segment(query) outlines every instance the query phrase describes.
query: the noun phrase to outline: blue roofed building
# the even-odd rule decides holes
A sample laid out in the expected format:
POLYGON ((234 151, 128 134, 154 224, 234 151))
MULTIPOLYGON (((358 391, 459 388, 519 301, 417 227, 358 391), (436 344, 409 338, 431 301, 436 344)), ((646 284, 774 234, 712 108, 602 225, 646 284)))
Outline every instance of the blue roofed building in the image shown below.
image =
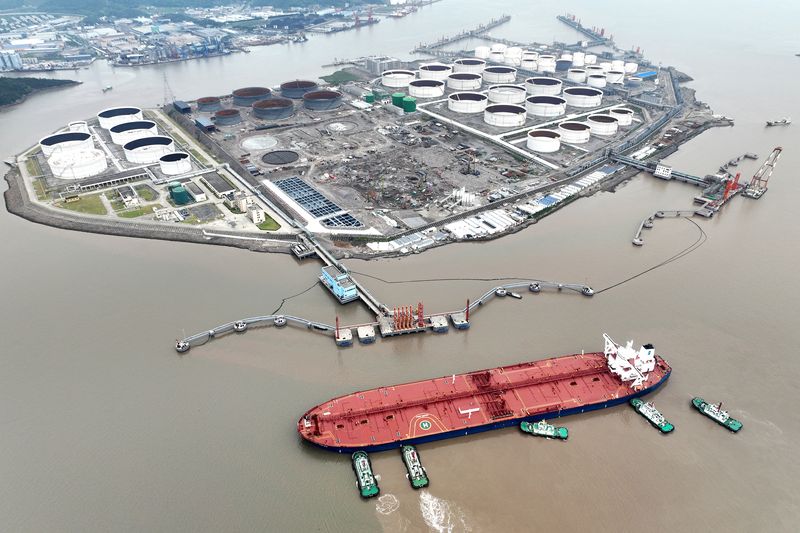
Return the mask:
POLYGON ((355 285, 347 273, 343 273, 335 266, 327 266, 322 268, 322 274, 319 279, 334 295, 338 299, 340 303, 344 304, 358 299, 358 292, 355 285))

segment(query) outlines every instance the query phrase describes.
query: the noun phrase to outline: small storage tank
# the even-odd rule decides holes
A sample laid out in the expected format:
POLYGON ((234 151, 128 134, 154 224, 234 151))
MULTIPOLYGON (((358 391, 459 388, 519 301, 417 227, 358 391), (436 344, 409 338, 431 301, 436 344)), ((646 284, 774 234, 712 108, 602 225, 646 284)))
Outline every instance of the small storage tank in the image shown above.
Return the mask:
POLYGON ((233 93, 233 104, 242 107, 251 107, 255 102, 269 98, 271 95, 271 89, 264 87, 247 87, 234 90, 233 93))
POLYGON ((342 95, 340 92, 329 90, 319 90, 321 91, 308 92, 303 97, 304 106, 310 110, 320 111, 336 109, 342 105, 342 95))
POLYGON ((538 72, 544 73, 551 72, 549 73, 555 72, 556 68, 556 59, 554 55, 539 55, 538 62, 538 72))
POLYGON ((522 48, 518 47, 510 47, 505 50, 504 57, 504 63, 509 65, 516 66, 520 65, 521 60, 523 52, 522 48))
POLYGON ((643 82, 641 78, 634 76, 630 76, 625 79, 625 85, 628 87, 632 89, 640 88, 641 87, 643 82))
POLYGON ((611 70, 606 73, 606 78, 608 83, 613 84, 624 84, 624 72, 616 70, 611 70))
POLYGON ((447 88, 460 91, 467 91, 476 90, 480 88, 482 84, 482 75, 475 73, 467 73, 454 73, 449 75, 447 81, 447 88))
POLYGON ((92 148, 73 152, 63 153, 59 152, 55 152, 46 160, 54 176, 61 179, 80 179, 97 175, 107 170, 107 162, 105 154, 102 150, 92 148))
POLYGON ((445 82, 440 80, 428 79, 418 79, 409 83, 409 95, 416 98, 433 98, 443 96, 445 89, 445 82))
POLYGON ((623 69, 626 74, 634 74, 637 72, 638 68, 638 63, 634 62, 626 62, 624 65, 624 69, 623 69))
POLYGON ((393 88, 403 88, 408 86, 410 82, 416 78, 415 72, 408 70, 387 70, 382 73, 381 82, 383 86, 393 88))
POLYGON ((163 174, 170 176, 184 174, 190 172, 192 168, 191 162, 189 154, 182 152, 172 152, 165 154, 159 158, 160 169, 163 174))
POLYGON ((585 83, 586 79, 586 70, 579 68, 570 68, 567 73, 567 80, 577 83, 585 83))
POLYGON ((597 88, 589 87, 571 87, 564 89, 563 94, 567 104, 574 107, 584 108, 588 108, 600 106, 602 100, 603 92, 597 88))
POLYGON ((253 114, 256 118, 264 120, 278 120, 290 117, 294 111, 294 105, 292 99, 282 98, 272 98, 260 101, 253 104, 253 114))
POLYGON ((618 129, 618 119, 608 114, 594 114, 587 117, 587 122, 590 126, 592 135, 605 136, 614 135, 618 129))
POLYGON ((492 52, 497 52, 504 53, 507 48, 508 48, 507 45, 500 43, 496 43, 491 45, 490 50, 492 52))
POLYGON ((116 107, 103 110, 97 115, 100 127, 107 130, 116 125, 121 123, 142 120, 143 116, 141 109, 136 107, 116 107))
POLYGON ((186 205, 193 202, 191 196, 185 188, 178 182, 171 182, 168 186, 170 196, 173 201, 177 205, 186 205))
POLYGON ((308 80, 293 80, 281 84, 280 87, 281 97, 292 99, 301 99, 306 93, 318 90, 318 86, 316 82, 308 80))
POLYGON ((446 80, 453 70, 452 66, 440 63, 433 63, 429 64, 424 64, 419 67, 419 77, 422 79, 446 80))
POLYGON ((505 103, 520 104, 524 103, 527 94, 525 87, 521 85, 505 84, 491 86, 488 91, 488 98, 491 103, 505 103))
POLYGON ((239 124, 241 121, 241 115, 239 109, 221 109, 214 114, 214 121, 217 126, 229 126, 239 124))
POLYGON ((407 96, 403 98, 402 105, 402 109, 407 113, 416 112, 416 99, 412 96, 407 96))
POLYGON ((484 112, 484 121, 488 124, 497 127, 504 128, 519 127, 524 125, 527 117, 525 107, 519 105, 507 104, 493 104, 487 106, 484 112))
POLYGON ((73 121, 68 124, 68 130, 71 132, 90 133, 87 121, 73 121))
POLYGON ((157 162, 164 155, 175 151, 173 141, 170 137, 164 136, 151 136, 133 140, 127 143, 123 147, 124 153, 127 160, 132 163, 143 164, 149 164, 157 162))
POLYGON ((457 73, 464 72, 481 74, 486 66, 486 61, 478 58, 462 58, 454 61, 453 66, 453 72, 457 73))
POLYGON ((537 71, 538 67, 538 63, 537 59, 529 58, 523 58, 520 63, 520 68, 527 71, 533 72, 537 71))
POLYGON ((485 59, 489 58, 490 52, 491 51, 489 46, 477 46, 474 51, 474 54, 476 58, 485 59))
POLYGON ((560 148, 561 140, 561 135, 555 131, 542 129, 544 130, 533 130, 527 133, 527 148, 532 151, 542 153, 550 153, 557 152, 560 148))
POLYGON ((596 74, 599 75, 605 75, 605 71, 601 66, 597 65, 589 65, 591 66, 586 66, 585 71, 586 69, 587 76, 596 74))
POLYGON ((202 97, 197 99, 197 110, 200 112, 204 112, 211 113, 219 110, 222 108, 221 99, 215 96, 209 96, 207 97, 202 97))
POLYGON ((503 51, 492 51, 490 54, 488 61, 495 63, 503 63, 504 61, 505 55, 503 51))
POLYGON ((391 97, 392 105, 403 108, 402 107, 402 101, 406 94, 401 92, 396 92, 391 95, 391 97))
POLYGON ((619 126, 628 126, 632 124, 634 112, 630 108, 617 107, 609 110, 609 114, 617 119, 619 126))
POLYGON ((587 76, 587 85, 591 87, 598 88, 602 88, 606 86, 607 82, 606 75, 602 74, 592 74, 587 76))
POLYGON ((488 97, 484 94, 473 92, 456 92, 448 96, 448 109, 458 113, 477 113, 482 112, 486 109, 488 102, 488 97))
POLYGON ((583 52, 576 52, 573 54, 572 61, 572 66, 575 67, 583 67, 585 64, 585 53, 583 52))
POLYGON ((371 104, 375 102, 375 94, 373 93, 367 93, 363 95, 363 97, 364 101, 371 104))
POLYGON ((513 83, 516 79, 517 70, 514 68, 506 66, 491 66, 485 68, 483 72, 483 78, 486 83, 493 84, 500 84, 513 83))
POLYGON ((568 71, 572 64, 572 60, 561 59, 557 59, 559 60, 556 60, 556 66, 555 70, 559 72, 564 72, 568 71))
POLYGON ((602 62, 598 64, 603 70, 606 73, 611 70, 612 70, 611 63, 609 62, 602 62))
POLYGON ((539 95, 534 96, 529 96, 526 100, 526 110, 529 115, 539 117, 554 117, 562 115, 566 112, 566 99, 557 96, 539 95))
POLYGON ((109 130, 112 142, 120 146, 139 138, 158 135, 157 125, 152 121, 146 119, 141 121, 129 122, 115 125, 109 130))
POLYGON ((61 132, 42 138, 39 142, 41 148, 44 156, 48 158, 56 153, 66 154, 67 153, 75 153, 94 149, 94 142, 91 134, 84 132, 61 132))
POLYGON ((526 79, 525 86, 529 95, 557 95, 561 93, 563 82, 559 79, 547 77, 534 77, 526 79))
POLYGON ((584 61, 585 65, 595 65, 597 61, 597 56, 593 54, 586 54, 584 58, 584 61))
POLYGON ((609 70, 614 70, 623 71, 624 73, 625 66, 625 62, 621 60, 612 60, 611 63, 611 69, 609 70))
POLYGON ((584 122, 566 121, 559 124, 558 130, 561 135, 561 140, 566 143, 571 144, 582 144, 588 142, 590 138, 590 125, 584 122))

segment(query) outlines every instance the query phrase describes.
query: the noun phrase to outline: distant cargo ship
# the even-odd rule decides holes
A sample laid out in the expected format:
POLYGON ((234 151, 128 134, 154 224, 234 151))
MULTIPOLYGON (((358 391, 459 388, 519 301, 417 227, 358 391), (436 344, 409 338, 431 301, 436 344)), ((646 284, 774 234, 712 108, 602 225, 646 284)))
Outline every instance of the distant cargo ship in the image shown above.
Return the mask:
POLYGON ((583 353, 524 363, 357 392, 333 399, 309 410, 298 420, 298 433, 307 441, 329 450, 342 453, 360 450, 375 451, 476 433, 544 419, 611 407, 654 391, 670 377, 671 368, 648 343, 635 350, 630 342, 624 346, 618 345, 606 334, 604 352, 583 353))
POLYGON ((791 122, 791 118, 783 118, 779 120, 773 120, 765 122, 767 126, 773 126, 790 125, 792 121, 791 122))

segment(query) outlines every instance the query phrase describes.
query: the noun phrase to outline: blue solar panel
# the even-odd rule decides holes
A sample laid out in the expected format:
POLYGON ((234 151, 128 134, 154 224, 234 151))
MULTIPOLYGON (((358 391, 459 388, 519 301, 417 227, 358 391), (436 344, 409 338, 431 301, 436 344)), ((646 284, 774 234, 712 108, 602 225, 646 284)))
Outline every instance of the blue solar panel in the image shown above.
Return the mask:
POLYGON ((350 214, 344 213, 342 208, 324 196, 302 180, 297 177, 276 180, 275 184, 286 194, 314 217, 319 218, 341 213, 321 221, 327 227, 362 227, 361 223, 350 214))

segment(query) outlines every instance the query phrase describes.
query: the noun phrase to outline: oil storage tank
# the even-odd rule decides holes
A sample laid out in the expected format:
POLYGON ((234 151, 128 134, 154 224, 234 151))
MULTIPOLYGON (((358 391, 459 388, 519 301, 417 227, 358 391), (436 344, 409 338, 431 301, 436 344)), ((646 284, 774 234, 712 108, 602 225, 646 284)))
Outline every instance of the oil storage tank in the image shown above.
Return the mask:
POLYGON ((306 109, 317 111, 334 110, 342 105, 342 93, 331 90, 320 90, 307 93, 303 96, 303 102, 306 109))
POLYGON ((579 68, 585 65, 585 52, 574 52, 572 58, 572 66, 579 68))
POLYGON ((591 74, 587 76, 587 85, 591 87, 598 88, 606 87, 607 83, 606 74, 591 74))
POLYGON ((61 179, 80 179, 97 175, 103 172, 107 169, 107 161, 104 151, 95 148, 91 148, 72 152, 54 152, 47 162, 54 176, 61 179))
POLYGON ((619 107, 610 109, 608 113, 613 117, 617 119, 619 126, 628 126, 632 124, 634 111, 630 109, 622 107, 619 107))
POLYGON ((175 151, 174 141, 169 137, 157 135, 157 136, 144 137, 130 141, 123 146, 124 153, 127 160, 132 163, 141 164, 149 164, 157 162, 164 155, 175 151))
POLYGON ((541 153, 550 153, 557 152, 560 148, 561 140, 561 135, 555 131, 554 130, 542 130, 533 130, 528 132, 526 145, 529 150, 541 153))
POLYGON ((555 69, 558 72, 567 72, 572 65, 572 59, 557 59, 555 69))
POLYGON ((157 125, 152 121, 148 120, 137 121, 118 124, 110 128, 109 132, 113 143, 121 146, 132 140, 144 137, 158 135, 157 125))
POLYGON ((634 62, 626 62, 624 65, 624 69, 623 69, 626 74, 635 74, 637 71, 639 66, 638 63, 634 62))
POLYGON ((447 88, 458 91, 470 91, 479 89, 482 84, 482 75, 475 73, 469 73, 464 72, 460 73, 454 73, 449 75, 447 79, 447 88))
POLYGON ((68 124, 67 129, 71 132, 75 132, 90 133, 87 121, 73 121, 68 124))
POLYGON ((302 99, 303 95, 309 92, 318 90, 318 85, 314 81, 304 80, 292 80, 281 84, 280 89, 281 97, 293 99, 302 99))
POLYGON ((237 109, 221 109, 214 114, 214 121, 217 126, 229 126, 236 125, 241 123, 241 112, 237 109))
POLYGON ((417 98, 433 98, 443 96, 445 89, 445 82, 440 80, 428 79, 420 79, 411 81, 408 87, 410 96, 417 98))
POLYGON ((594 114, 587 117, 587 122, 590 126, 592 135, 605 136, 614 135, 618 129, 618 119, 613 116, 606 114, 594 114))
POLYGON ((558 96, 542 95, 530 96, 526 99, 526 110, 529 115, 539 117, 556 117, 564 114, 566 110, 566 100, 558 96))
POLYGON ((74 153, 94 149, 94 142, 91 134, 84 132, 71 132, 67 131, 50 135, 41 139, 39 143, 44 156, 48 158, 57 153, 74 153))
POLYGON ((566 121, 559 124, 558 131, 561 136, 561 140, 566 143, 573 144, 582 144, 588 142, 590 138, 590 134, 591 126, 584 122, 570 121, 566 121))
POLYGON ((485 59, 489 58, 491 50, 489 46, 477 46, 474 51, 475 58, 485 59))
POLYGON ((100 127, 107 130, 116 125, 121 123, 142 120, 143 118, 142 110, 140 108, 127 106, 123 107, 116 107, 103 110, 97 114, 100 127))
POLYGON ((603 94, 601 90, 591 87, 571 87, 564 89, 563 94, 566 104, 574 107, 587 108, 596 107, 601 105, 603 94))
POLYGON ((458 113, 478 113, 482 112, 486 109, 488 102, 488 97, 484 94, 473 92, 456 92, 448 96, 448 109, 458 113))
POLYGON ((384 87, 395 88, 403 88, 408 86, 410 82, 416 78, 415 72, 408 70, 388 70, 383 72, 381 78, 381 82, 384 87))
POLYGON ((525 87, 521 85, 507 84, 496 85, 490 86, 487 94, 490 102, 495 103, 504 103, 523 104, 527 95, 525 87))
POLYGON ((453 66, 453 72, 456 73, 464 72, 481 74, 486 66, 486 61, 478 58, 462 58, 454 61, 453 66))
POLYGON ((519 127, 524 125, 527 117, 526 108, 520 105, 508 104, 493 104, 487 106, 484 112, 484 122, 493 126, 502 128, 519 127))
POLYGON ((547 55, 539 55, 538 60, 538 72, 545 73, 550 73, 555 72, 556 68, 556 59, 554 55, 545 54, 547 55))
POLYGON ((264 87, 245 87, 233 91, 233 104, 242 107, 251 107, 255 102, 269 98, 271 95, 271 89, 264 87))
POLYGON ((577 83, 585 83, 586 79, 586 71, 581 68, 572 68, 567 71, 567 80, 577 83))
POLYGON ((624 84, 624 72, 620 70, 609 70, 606 74, 606 79, 609 84, 624 84))
POLYGON ((294 111, 294 105, 291 99, 285 98, 272 98, 253 103, 253 114, 256 118, 264 120, 278 120, 290 117, 294 111))
POLYGON ((222 108, 221 99, 215 96, 209 96, 203 97, 197 99, 196 103, 197 105, 197 109, 199 112, 212 113, 221 109, 222 108))
POLYGON ((483 71, 483 78, 486 83, 495 84, 502 84, 513 83, 516 79, 517 70, 515 68, 507 66, 491 66, 485 68, 483 71))
POLYGON ((529 95, 557 95, 561 93, 563 82, 559 79, 547 77, 532 77, 525 80, 525 86, 529 95))
POLYGON ((424 79, 447 80, 448 76, 453 72, 452 66, 440 63, 433 63, 429 64, 424 64, 419 67, 419 78, 424 79))
POLYGON ((183 174, 190 172, 192 169, 191 161, 189 156, 190 155, 184 152, 172 152, 162 155, 159 159, 160 169, 163 174, 171 176, 183 174))

